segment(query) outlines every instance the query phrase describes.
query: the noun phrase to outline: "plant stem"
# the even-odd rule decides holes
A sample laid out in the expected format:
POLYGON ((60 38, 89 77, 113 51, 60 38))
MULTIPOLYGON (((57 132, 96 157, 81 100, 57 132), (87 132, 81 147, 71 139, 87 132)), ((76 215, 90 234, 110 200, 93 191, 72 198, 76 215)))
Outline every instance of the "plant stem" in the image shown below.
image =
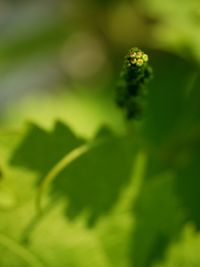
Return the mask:
POLYGON ((22 246, 12 239, 8 237, 1 233, 0 234, 0 245, 1 245, 9 250, 18 256, 22 259, 30 265, 28 266, 37 267, 43 267, 47 266, 45 265, 32 253, 22 246))
POLYGON ((29 244, 30 240, 30 236, 37 227, 38 225, 41 221, 53 208, 55 204, 56 203, 51 202, 44 208, 42 213, 37 213, 30 221, 23 231, 21 237, 21 243, 26 245, 29 244))
POLYGON ((98 142, 94 142, 92 143, 88 143, 76 148, 66 155, 58 162, 53 167, 44 178, 38 190, 38 192, 36 198, 36 206, 38 213, 41 213, 42 209, 42 197, 43 193, 51 182, 55 179, 60 172, 78 158, 87 152, 96 145, 100 143, 98 142))

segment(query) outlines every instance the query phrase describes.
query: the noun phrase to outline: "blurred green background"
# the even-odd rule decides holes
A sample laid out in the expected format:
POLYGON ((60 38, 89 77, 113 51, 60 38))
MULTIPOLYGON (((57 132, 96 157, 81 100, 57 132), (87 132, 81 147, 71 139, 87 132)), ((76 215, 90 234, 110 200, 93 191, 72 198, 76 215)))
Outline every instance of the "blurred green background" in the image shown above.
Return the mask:
POLYGON ((200 262, 200 151, 200 77, 199 73, 200 55, 200 0, 194 0, 83 0, 0 0, 0 259, 0 267, 25 267, 29 266, 42 267, 93 267, 200 267, 200 262), (150 84, 146 99, 147 105, 143 120, 128 124, 122 113, 115 104, 115 91, 124 57, 129 49, 136 46, 147 52, 154 70, 154 78, 150 84), (35 199, 40 181, 60 158, 72 149, 95 137, 100 128, 100 135, 109 136, 107 142, 82 157, 61 173, 52 184, 48 193, 44 196, 47 206, 43 215, 35 214, 35 199))
MULTIPOLYGON (((0 27, 1 31, 0 48, 0 110, 2 123, 8 123, 6 115, 12 120, 19 115, 18 111, 22 108, 21 104, 33 105, 37 109, 37 102, 39 97, 39 105, 45 105, 49 97, 54 99, 64 92, 76 90, 87 90, 92 92, 105 89, 110 92, 115 85, 122 65, 123 57, 130 47, 137 46, 151 52, 152 58, 164 64, 162 58, 166 56, 165 52, 175 54, 194 63, 198 63, 200 59, 200 8, 199 0, 190 0, 179 1, 170 0, 165 3, 157 0, 117 1, 80 1, 50 1, 0 1, 0 27), (17 106, 17 113, 10 111, 17 106), (43 96, 45 103, 40 103, 43 96)), ((29 108, 25 107, 22 111, 26 118, 29 116, 29 108)), ((50 109, 54 109, 52 104, 50 109)), ((32 109, 30 113, 35 113, 32 109)))

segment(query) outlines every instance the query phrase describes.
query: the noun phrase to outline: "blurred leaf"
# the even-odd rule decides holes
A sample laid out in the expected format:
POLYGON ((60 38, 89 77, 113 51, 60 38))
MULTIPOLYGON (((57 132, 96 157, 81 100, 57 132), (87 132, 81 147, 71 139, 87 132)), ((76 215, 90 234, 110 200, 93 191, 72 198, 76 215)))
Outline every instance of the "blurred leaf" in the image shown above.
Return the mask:
POLYGON ((175 185, 175 178, 173 174, 167 173, 146 182, 140 191, 139 196, 135 204, 134 213, 136 217, 136 226, 133 233, 133 237, 131 253, 132 261, 132 266, 142 267, 151 266, 151 263, 163 256, 164 251, 171 241, 177 236, 180 231, 185 218, 185 211, 182 206, 180 201, 176 194, 175 185))
POLYGON ((165 260, 157 264, 153 265, 153 267, 174 267, 181 266, 188 267, 195 266, 193 267, 199 266, 200 262, 199 250, 200 248, 200 237, 199 233, 195 231, 193 225, 187 225, 184 229, 184 230, 182 234, 181 239, 174 243, 167 251, 165 258, 165 260))
POLYGON ((144 123, 144 135, 152 142, 157 145, 161 145, 161 142, 165 142, 170 135, 172 133, 177 130, 180 123, 184 119, 185 113, 185 108, 187 111, 187 94, 188 86, 190 86, 191 74, 192 76, 195 70, 186 62, 177 57, 172 56, 165 54, 161 54, 165 63, 160 66, 161 62, 157 59, 152 59, 155 76, 150 85, 149 91, 149 95, 147 99, 148 104, 146 116, 144 123))
MULTIPOLYGON (((8 236, 9 240, 14 238, 17 247, 21 246, 21 249, 33 254, 47 266, 57 266, 61 267, 67 265, 76 267, 83 266, 91 267, 95 265, 101 267, 111 267, 110 259, 111 255, 107 252, 108 248, 104 249, 106 239, 110 242, 116 240, 116 248, 120 250, 119 246, 122 241, 125 246, 128 233, 126 225, 130 227, 130 223, 127 214, 122 215, 119 211, 117 216, 113 213, 112 208, 121 197, 123 191, 129 184, 131 176, 132 166, 137 148, 133 144, 135 140, 116 137, 108 130, 104 128, 99 132, 98 137, 105 137, 109 139, 100 146, 93 149, 89 153, 78 160, 71 165, 71 169, 64 170, 63 174, 55 180, 55 186, 58 186, 59 192, 52 187, 54 194, 61 194, 63 201, 55 201, 53 205, 45 216, 39 219, 36 226, 30 234, 30 241, 28 244, 20 243, 27 227, 34 217, 34 208, 33 203, 35 195, 34 177, 25 170, 26 165, 35 171, 37 166, 40 171, 44 171, 37 162, 37 159, 33 159, 34 164, 30 165, 30 156, 27 155, 27 161, 19 161, 21 165, 22 169, 9 167, 9 171, 10 175, 5 180, 9 180, 11 186, 15 186, 17 193, 20 197, 20 205, 8 211, 1 211, 0 222, 1 232, 8 236), (68 210, 74 211, 73 215, 78 217, 72 223, 64 216, 63 207, 66 208, 66 198, 72 201, 68 210), (90 223, 95 223, 98 217, 98 227, 94 226, 92 230, 88 230, 84 223, 89 220, 82 218, 81 213, 85 211, 89 211, 90 223), (65 194, 63 187, 60 187, 61 183, 71 186, 65 194), (69 181, 60 180, 65 172, 68 176, 69 181), (112 231, 115 226, 115 237, 109 236, 112 231), (95 171, 96 166, 100 166, 99 173, 95 171), (76 173, 80 177, 75 177, 76 173), (119 170, 115 167, 119 166, 119 170)), ((11 250, 7 248, 0 241, 1 263, 5 266, 28 266, 21 257, 11 250)), ((32 148, 37 144, 33 137, 44 136, 41 141, 49 140, 49 136, 53 135, 54 131, 51 134, 32 124, 27 135, 31 136, 30 132, 35 134, 29 139, 33 141, 32 148)), ((120 260, 120 266, 124 266, 125 256, 122 252, 115 256, 115 261, 120 260)), ((71 214, 70 219, 74 216, 71 214)), ((66 133, 66 129, 62 131, 66 133)), ((124 254, 126 249, 124 246, 124 254)))
POLYGON ((149 159, 147 166, 144 183, 139 193, 133 212, 136 218, 136 227, 132 235, 133 240, 131 253, 133 266, 142 267, 151 266, 153 262, 163 257, 166 250, 177 237, 179 237, 185 222, 191 221, 199 228, 200 222, 198 205, 200 192, 199 178, 199 146, 200 142, 199 127, 199 108, 198 97, 200 92, 199 87, 199 78, 198 71, 194 76, 194 70, 185 62, 177 58, 166 56, 165 65, 161 67, 155 61, 155 74, 156 76, 149 89, 148 108, 142 131, 149 153, 149 159))
POLYGON ((182 202, 185 207, 187 213, 187 217, 188 221, 192 221, 198 230, 200 230, 200 215, 199 211, 200 195, 200 179, 199 181, 200 167, 199 163, 200 161, 200 152, 199 154, 200 146, 200 138, 199 136, 198 142, 193 144, 195 146, 196 152, 196 154, 194 150, 193 154, 189 154, 190 158, 187 160, 185 166, 179 172, 178 178, 176 180, 176 188, 178 195, 182 202))
POLYGON ((200 58, 200 40, 199 36, 200 26, 200 5, 199 0, 186 0, 182 1, 176 0, 177 1, 171 0, 164 2, 157 0, 141 0, 137 1, 141 10, 149 17, 155 21, 154 26, 152 33, 154 42, 152 45, 157 48, 161 49, 162 47, 168 51, 173 51, 183 56, 188 59, 193 58, 194 60, 199 62, 200 58))

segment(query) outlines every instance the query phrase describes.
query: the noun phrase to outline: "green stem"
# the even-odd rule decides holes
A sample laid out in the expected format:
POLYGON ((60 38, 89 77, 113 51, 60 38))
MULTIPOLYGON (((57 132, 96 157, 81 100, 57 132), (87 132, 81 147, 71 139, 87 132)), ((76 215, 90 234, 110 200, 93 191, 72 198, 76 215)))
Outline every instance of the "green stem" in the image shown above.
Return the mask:
POLYGON ((0 234, 0 245, 1 245, 9 250, 18 256, 31 266, 34 267, 45 267, 45 266, 34 254, 29 251, 12 239, 8 237, 1 233, 0 234))
POLYGON ((134 161, 132 174, 131 175, 131 181, 125 190, 124 189, 123 195, 119 204, 120 205, 116 207, 119 212, 119 208, 122 213, 129 211, 133 211, 132 210, 135 204, 145 177, 147 164, 148 160, 148 155, 146 151, 140 150, 142 151, 139 151, 134 161))
POLYGON ((42 213, 38 213, 33 217, 25 228, 23 232, 22 231, 21 240, 22 244, 29 244, 30 240, 30 236, 37 227, 38 225, 41 221, 53 208, 55 204, 54 202, 50 202, 44 209, 42 213))
POLYGON ((81 156, 87 152, 93 147, 97 144, 96 141, 95 143, 91 143, 85 144, 77 148, 76 148, 66 155, 57 163, 53 167, 44 178, 39 188, 36 198, 36 207, 39 213, 41 212, 42 208, 42 197, 44 192, 48 186, 57 176, 62 170, 68 166, 74 161, 81 156))
POLYGON ((73 162, 82 155, 89 151, 92 148, 96 146, 101 143, 102 139, 97 141, 90 143, 85 144, 77 148, 76 148, 69 153, 64 156, 59 162, 57 162, 44 178, 40 186, 39 187, 36 198, 36 205, 37 213, 25 229, 22 235, 22 242, 25 243, 29 242, 30 235, 35 229, 38 225, 41 220, 51 209, 53 205, 52 206, 52 202, 43 209, 42 208, 42 199, 44 191, 46 190, 49 185, 57 176, 61 171, 73 162))
POLYGON ((147 165, 148 160, 148 156, 146 151, 140 151, 138 154, 134 167, 134 171, 133 175, 134 179, 133 180, 133 184, 134 192, 132 192, 132 198, 134 205, 136 200, 138 196, 143 182, 145 177, 147 165))

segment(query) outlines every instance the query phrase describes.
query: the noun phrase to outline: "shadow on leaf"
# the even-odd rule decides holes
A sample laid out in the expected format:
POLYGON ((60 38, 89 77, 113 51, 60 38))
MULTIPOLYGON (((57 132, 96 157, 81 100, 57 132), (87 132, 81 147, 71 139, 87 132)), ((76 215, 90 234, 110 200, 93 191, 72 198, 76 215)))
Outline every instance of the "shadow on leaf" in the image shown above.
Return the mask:
POLYGON ((18 148, 14 152, 9 163, 14 166, 23 167, 39 173, 42 177, 46 175, 49 170, 63 157, 72 150, 85 142, 83 139, 76 137, 68 127, 61 122, 57 122, 52 132, 48 132, 34 124, 30 124, 27 132, 24 138, 18 148))
MULTIPOLYGON (((135 154, 137 150, 132 138, 124 137, 116 137, 108 128, 102 128, 95 138, 97 140, 102 138, 104 141, 93 147, 85 153, 71 162, 67 167, 63 168, 49 185, 51 189, 50 193, 53 202, 58 198, 62 198, 66 200, 66 214, 71 220, 83 212, 88 212, 88 225, 91 226, 96 222, 99 217, 109 212, 118 199, 124 186, 127 185, 131 177, 132 166, 135 154)), ((84 140, 76 137, 66 126, 58 122, 54 128, 53 132, 49 133, 35 125, 30 125, 28 132, 22 142, 13 154, 10 162, 12 165, 30 169, 37 172, 44 178, 55 165, 65 156, 75 149, 83 144, 84 140)), ((40 182, 44 181, 40 179, 40 182)))
POLYGON ((100 216, 108 213, 116 202, 120 196, 120 193, 130 180, 134 156, 136 152, 136 150, 133 144, 132 140, 126 140, 126 138, 117 138, 109 136, 106 141, 90 150, 90 151, 83 155, 66 168, 55 180, 53 183, 52 191, 55 196, 60 196, 65 197, 68 203, 66 211, 67 216, 72 219, 79 215, 84 211, 88 211, 88 226, 92 226, 100 216))

